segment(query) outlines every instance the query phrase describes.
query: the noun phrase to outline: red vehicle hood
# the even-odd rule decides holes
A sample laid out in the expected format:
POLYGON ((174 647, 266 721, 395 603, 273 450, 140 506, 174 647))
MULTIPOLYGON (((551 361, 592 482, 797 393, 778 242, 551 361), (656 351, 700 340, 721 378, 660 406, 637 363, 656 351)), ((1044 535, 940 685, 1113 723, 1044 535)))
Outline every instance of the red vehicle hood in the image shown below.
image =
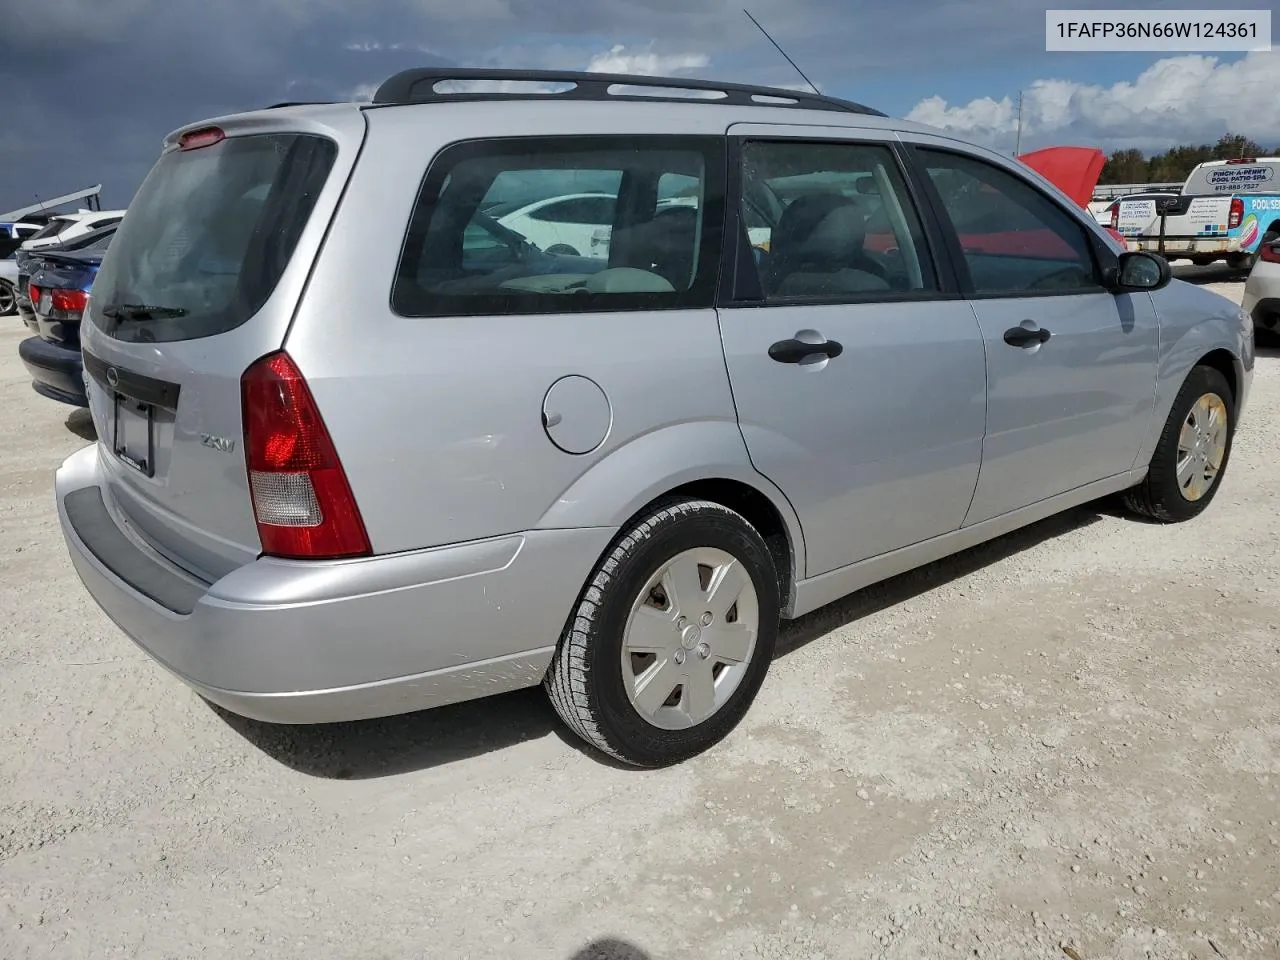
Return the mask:
MULTIPOLYGON (((1039 173, 1068 195, 1082 208, 1087 208, 1099 179, 1105 162, 1105 154, 1096 148, 1072 146, 1046 148, 1018 156, 1019 160, 1039 173)), ((1123 235, 1107 226, 1106 231, 1123 246, 1125 242, 1123 235)))
POLYGON ((1105 161, 1105 156, 1101 150, 1085 147, 1064 146, 1047 148, 1018 156, 1019 160, 1039 173, 1068 195, 1081 207, 1087 207, 1101 174, 1105 161))

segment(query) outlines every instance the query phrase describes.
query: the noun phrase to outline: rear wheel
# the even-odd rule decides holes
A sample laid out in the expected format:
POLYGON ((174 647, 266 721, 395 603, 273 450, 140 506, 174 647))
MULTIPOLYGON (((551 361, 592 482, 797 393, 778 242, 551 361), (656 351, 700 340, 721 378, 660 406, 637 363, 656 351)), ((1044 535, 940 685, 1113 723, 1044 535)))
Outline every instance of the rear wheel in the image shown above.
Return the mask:
POLYGON ((741 515, 716 503, 688 499, 659 504, 627 529, 593 574, 564 633, 545 682, 553 706, 572 731, 597 748, 628 764, 653 768, 680 762, 713 746, 737 725, 754 699, 772 660, 778 627, 779 587, 773 560, 762 538, 741 515))
POLYGON ((7 316, 16 312, 16 294, 14 289, 7 281, 0 281, 0 316, 7 316))
POLYGON ((1143 482, 1126 493, 1125 504, 1135 513, 1164 522, 1179 522, 1193 518, 1203 511, 1216 495, 1230 456, 1235 420, 1234 398, 1226 378, 1217 369, 1198 365, 1191 371, 1175 400, 1143 482))

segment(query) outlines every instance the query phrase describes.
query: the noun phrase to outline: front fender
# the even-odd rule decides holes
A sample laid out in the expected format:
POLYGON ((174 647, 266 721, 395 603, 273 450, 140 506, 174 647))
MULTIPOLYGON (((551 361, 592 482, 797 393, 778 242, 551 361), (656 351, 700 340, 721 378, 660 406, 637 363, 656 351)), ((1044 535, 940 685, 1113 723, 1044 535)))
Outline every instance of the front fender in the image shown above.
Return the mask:
POLYGON ((766 497, 778 512, 786 528, 796 571, 805 570, 804 543, 799 519, 781 491, 752 467, 740 430, 734 421, 695 421, 668 426, 634 438, 595 463, 566 490, 537 522, 538 529, 597 527, 617 529, 646 504, 683 485, 705 480, 730 480, 745 484, 766 497))
POLYGON ((1152 297, 1160 322, 1161 348, 1152 420, 1148 433, 1134 464, 1143 467, 1150 461, 1177 394, 1192 368, 1205 356, 1221 349, 1232 356, 1239 396, 1235 397, 1237 420, 1247 401, 1254 363, 1252 323, 1239 307, 1226 298, 1186 283, 1176 281, 1152 297))

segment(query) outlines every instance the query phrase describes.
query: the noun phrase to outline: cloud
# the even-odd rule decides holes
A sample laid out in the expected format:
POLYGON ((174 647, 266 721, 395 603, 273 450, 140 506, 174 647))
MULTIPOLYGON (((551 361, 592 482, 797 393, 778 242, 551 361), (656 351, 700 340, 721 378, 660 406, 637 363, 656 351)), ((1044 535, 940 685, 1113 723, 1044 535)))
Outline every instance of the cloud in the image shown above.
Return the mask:
POLYGON ((710 57, 704 53, 660 54, 651 49, 637 53, 628 53, 625 45, 616 44, 608 52, 594 55, 585 67, 588 72, 654 76, 670 76, 707 67, 710 63, 710 57))
MULTIPOLYGON (((1280 56, 1270 53, 1252 53, 1232 62, 1205 55, 1174 56, 1156 61, 1134 80, 1103 86, 1062 79, 1039 79, 1025 89, 1023 99, 1023 148, 1070 141, 1103 145, 1107 150, 1131 147, 1154 150, 1191 142, 1211 142, 1227 131, 1246 133, 1269 148, 1280 145, 1280 99, 1273 93, 1280 85, 1280 56)), ((1017 97, 979 98, 954 106, 938 95, 920 101, 906 118, 947 129, 1005 150, 1013 145, 1017 123, 1017 97)))

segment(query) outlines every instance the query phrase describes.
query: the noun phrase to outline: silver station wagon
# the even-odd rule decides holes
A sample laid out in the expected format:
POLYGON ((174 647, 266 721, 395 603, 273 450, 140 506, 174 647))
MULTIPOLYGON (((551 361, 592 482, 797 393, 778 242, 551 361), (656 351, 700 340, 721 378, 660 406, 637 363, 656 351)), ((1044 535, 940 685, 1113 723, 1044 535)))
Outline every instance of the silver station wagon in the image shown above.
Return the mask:
POLYGON ((794 618, 868 585, 1094 499, 1119 494, 1134 512, 1162 521, 1187 521, 1208 506, 1221 482, 1254 364, 1251 320, 1225 299, 1172 279, 1163 258, 1124 251, 1060 191, 1017 161, 856 104, 794 91, 707 82, 603 75, 418 69, 389 78, 369 103, 285 105, 196 124, 170 134, 107 253, 83 325, 83 358, 98 443, 69 457, 56 474, 57 510, 74 565, 93 598, 123 631, 202 696, 240 715, 291 724, 388 716, 543 683, 564 723, 598 749, 635 766, 669 765, 702 752, 735 728, 763 684, 782 618, 794 618))

